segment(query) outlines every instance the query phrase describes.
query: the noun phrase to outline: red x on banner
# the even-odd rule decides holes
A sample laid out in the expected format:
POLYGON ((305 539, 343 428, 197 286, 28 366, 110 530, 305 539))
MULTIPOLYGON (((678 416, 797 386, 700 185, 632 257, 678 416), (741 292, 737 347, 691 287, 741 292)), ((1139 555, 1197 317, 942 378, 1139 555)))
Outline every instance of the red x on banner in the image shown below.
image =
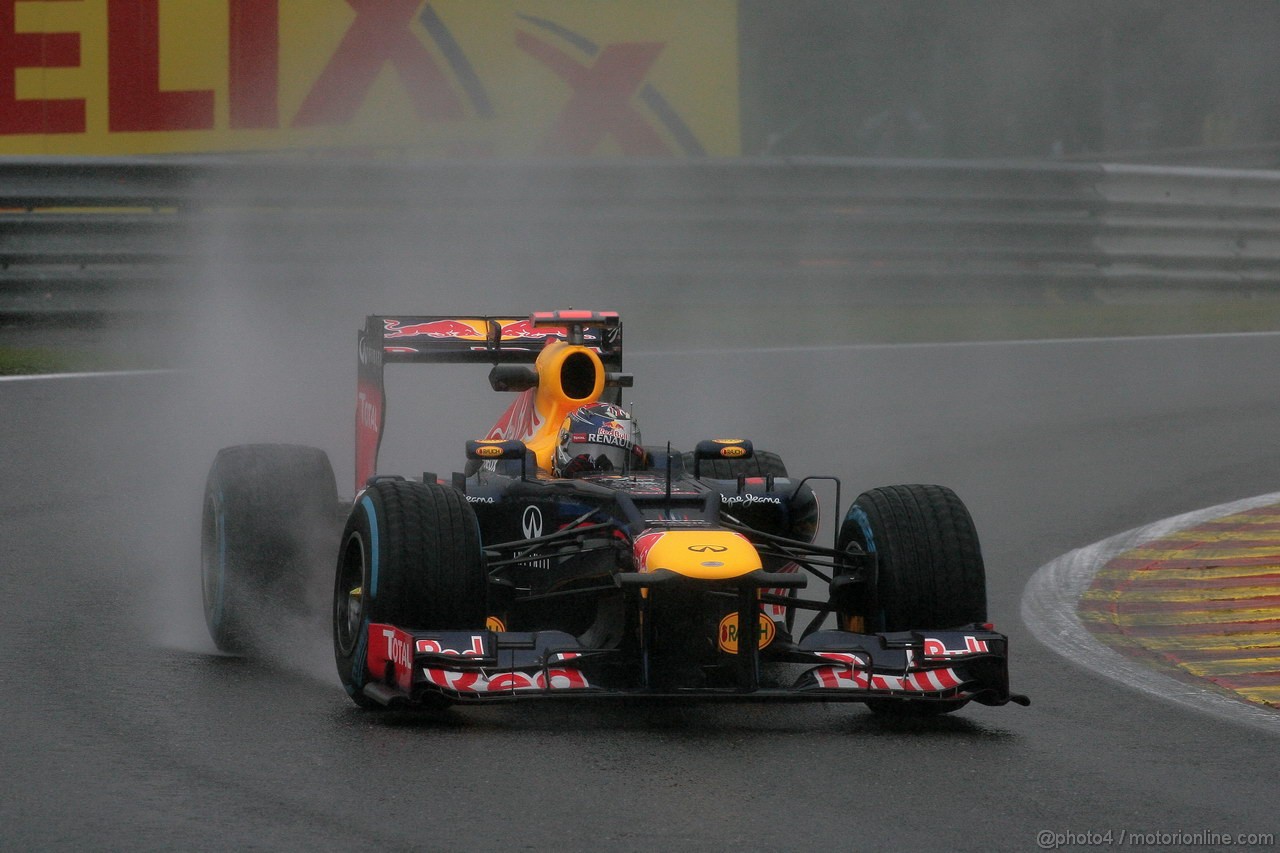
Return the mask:
POLYGON ((671 150, 648 120, 633 106, 631 99, 644 83, 645 77, 666 45, 652 42, 617 43, 604 47, 589 66, 580 63, 558 48, 521 31, 516 34, 516 46, 542 63, 567 82, 573 91, 573 96, 554 121, 549 134, 540 147, 539 154, 590 155, 606 136, 612 136, 625 155, 667 155, 671 150))
POLYGON ((311 89, 293 121, 293 126, 338 125, 348 123, 359 109, 384 65, 391 64, 400 76, 420 119, 461 119, 465 116, 462 104, 426 46, 413 33, 410 26, 421 5, 421 0, 345 0, 358 13, 338 48, 311 89))

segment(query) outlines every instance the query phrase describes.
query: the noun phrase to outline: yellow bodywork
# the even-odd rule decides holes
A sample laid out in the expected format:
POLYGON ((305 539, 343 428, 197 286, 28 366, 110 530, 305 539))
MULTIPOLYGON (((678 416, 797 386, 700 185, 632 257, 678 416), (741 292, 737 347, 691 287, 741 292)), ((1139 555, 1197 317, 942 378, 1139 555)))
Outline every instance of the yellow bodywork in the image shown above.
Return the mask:
POLYGON ((571 345, 561 341, 551 341, 540 353, 534 365, 540 379, 538 386, 531 391, 541 425, 535 433, 524 439, 529 450, 534 451, 539 469, 550 470, 560 427, 567 416, 578 408, 598 401, 604 389, 605 371, 598 355, 591 348, 571 345), (586 358, 592 362, 595 376, 593 387, 582 397, 571 397, 562 386, 561 377, 565 362, 571 357, 586 358))
POLYGON ((554 340, 547 343, 537 357, 534 368, 538 376, 537 386, 521 392, 486 437, 487 440, 520 440, 535 454, 538 468, 545 473, 550 473, 560 428, 569 414, 583 406, 598 402, 605 388, 606 372, 598 353, 587 347, 554 340), (563 386, 566 372, 575 373, 576 383, 572 393, 563 386), (565 364, 572 359, 576 359, 576 369, 568 372, 565 364), (589 375, 590 383, 583 381, 589 375))
POLYGON ((687 577, 708 580, 723 580, 736 578, 762 568, 761 558, 752 544, 740 534, 726 530, 664 530, 647 532, 637 538, 634 545, 637 572, 649 572, 665 569, 687 577))

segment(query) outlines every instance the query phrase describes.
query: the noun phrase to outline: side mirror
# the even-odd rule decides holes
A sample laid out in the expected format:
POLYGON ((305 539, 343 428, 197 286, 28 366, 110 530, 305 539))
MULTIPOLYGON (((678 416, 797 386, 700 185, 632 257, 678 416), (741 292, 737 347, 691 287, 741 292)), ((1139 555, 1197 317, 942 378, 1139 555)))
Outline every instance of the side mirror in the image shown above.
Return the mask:
POLYGON ((494 462, 502 460, 521 460, 521 479, 527 479, 528 461, 529 454, 525 442, 518 440, 485 439, 483 440, 468 440, 466 446, 466 455, 469 460, 476 460, 484 462, 494 462))
POLYGON ((752 458, 754 454, 753 445, 750 440, 740 439, 712 439, 699 442, 695 448, 694 455, 695 464, 694 469, 695 478, 700 477, 701 461, 705 460, 728 459, 732 460, 752 458))
POLYGON ((466 444, 466 457, 471 460, 492 461, 517 459, 524 460, 527 448, 524 442, 517 440, 486 439, 482 440, 468 440, 466 444))

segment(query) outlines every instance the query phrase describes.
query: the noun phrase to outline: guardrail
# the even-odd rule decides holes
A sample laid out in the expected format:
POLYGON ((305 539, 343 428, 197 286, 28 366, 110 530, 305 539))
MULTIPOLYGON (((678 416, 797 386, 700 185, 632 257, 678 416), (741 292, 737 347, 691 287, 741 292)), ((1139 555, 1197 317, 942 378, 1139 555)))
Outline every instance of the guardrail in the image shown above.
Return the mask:
POLYGON ((75 322, 107 312, 178 311, 174 286, 224 266, 296 285, 317 269, 367 277, 394 267, 456 277, 464 285, 498 278, 536 286, 591 279, 712 299, 731 293, 821 304, 1119 298, 1171 289, 1252 293, 1280 288, 1280 172, 1084 164, 830 159, 760 159, 685 161, 430 162, 423 163, 211 158, 47 159, 0 161, 0 319, 75 322))

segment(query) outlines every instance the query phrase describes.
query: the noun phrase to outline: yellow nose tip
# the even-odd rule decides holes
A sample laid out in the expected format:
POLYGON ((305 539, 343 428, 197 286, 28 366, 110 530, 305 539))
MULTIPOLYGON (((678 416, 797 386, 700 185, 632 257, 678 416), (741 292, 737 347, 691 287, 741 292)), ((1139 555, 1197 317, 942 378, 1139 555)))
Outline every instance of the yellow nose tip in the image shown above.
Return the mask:
POLYGON ((736 578, 761 568, 762 562, 754 546, 741 534, 725 530, 695 530, 652 530, 637 538, 634 547, 637 571, 646 572, 665 569, 690 578, 717 580, 736 578))

